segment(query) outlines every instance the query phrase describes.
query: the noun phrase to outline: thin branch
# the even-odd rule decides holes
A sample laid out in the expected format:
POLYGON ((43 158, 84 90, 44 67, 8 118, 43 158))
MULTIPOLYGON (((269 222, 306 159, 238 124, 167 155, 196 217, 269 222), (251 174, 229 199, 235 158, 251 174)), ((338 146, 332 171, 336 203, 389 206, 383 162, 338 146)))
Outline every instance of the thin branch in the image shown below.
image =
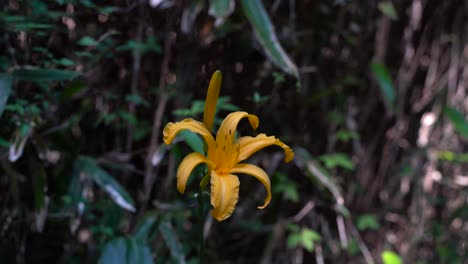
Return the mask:
POLYGON ((173 23, 168 23, 166 30, 165 44, 164 49, 164 57, 162 62, 159 83, 159 95, 156 102, 157 108, 154 114, 150 145, 145 162, 144 192, 143 203, 143 208, 145 208, 145 205, 149 198, 151 193, 152 187, 156 179, 156 176, 153 171, 152 157, 159 147, 160 134, 163 115, 169 98, 165 91, 166 77, 169 71, 169 63, 172 55, 171 50, 172 44, 175 39, 175 34, 169 29, 171 29, 170 25, 173 23))

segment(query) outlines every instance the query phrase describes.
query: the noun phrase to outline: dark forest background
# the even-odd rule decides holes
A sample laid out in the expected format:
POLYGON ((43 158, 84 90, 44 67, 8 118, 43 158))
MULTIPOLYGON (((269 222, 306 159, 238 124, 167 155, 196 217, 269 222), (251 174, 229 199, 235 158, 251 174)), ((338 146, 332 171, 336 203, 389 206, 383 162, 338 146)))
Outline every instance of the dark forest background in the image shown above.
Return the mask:
POLYGON ((466 263, 468 255, 468 2, 464 0, 437 1, 433 0, 355 1, 281 0, 270 1, 200 0, 101 1, 81 0, 0 0, 0 162, 0 263, 198 263, 197 197, 198 178, 194 176, 184 196, 177 192, 175 174, 181 159, 191 151, 188 144, 163 145, 162 130, 166 123, 192 117, 200 120, 209 79, 215 70, 222 70, 223 80, 217 123, 231 111, 240 109, 260 116, 260 132, 277 136, 293 148, 296 155, 292 163, 284 165, 282 153, 275 147, 258 153, 249 161, 264 168, 272 179, 273 200, 265 210, 256 210, 265 195, 262 184, 242 175, 238 207, 228 220, 218 223, 209 216, 209 198, 205 196, 207 216, 203 224, 206 263, 466 263))

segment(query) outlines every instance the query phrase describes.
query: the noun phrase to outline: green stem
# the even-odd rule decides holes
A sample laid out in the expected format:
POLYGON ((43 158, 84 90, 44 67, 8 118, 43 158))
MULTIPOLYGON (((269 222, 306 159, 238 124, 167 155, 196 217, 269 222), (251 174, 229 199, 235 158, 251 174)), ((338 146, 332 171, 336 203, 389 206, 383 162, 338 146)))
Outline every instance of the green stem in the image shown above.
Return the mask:
POLYGON ((199 224, 199 228, 198 226, 199 232, 199 257, 200 263, 204 263, 204 244, 203 229, 204 225, 203 202, 203 187, 200 186, 198 196, 198 208, 199 224))

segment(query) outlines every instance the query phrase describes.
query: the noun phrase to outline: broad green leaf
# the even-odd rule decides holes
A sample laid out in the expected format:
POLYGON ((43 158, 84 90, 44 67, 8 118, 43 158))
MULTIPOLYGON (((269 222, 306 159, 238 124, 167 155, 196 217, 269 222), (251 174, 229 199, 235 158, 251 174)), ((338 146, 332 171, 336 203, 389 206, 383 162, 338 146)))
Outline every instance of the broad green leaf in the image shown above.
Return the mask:
POLYGON ((462 113, 455 109, 450 107, 445 107, 443 111, 444 111, 445 115, 447 115, 454 125, 456 129, 463 137, 467 137, 468 139, 468 121, 467 121, 462 113))
POLYGON ((147 241, 152 237, 153 229, 156 229, 156 225, 157 219, 156 215, 152 214, 148 214, 143 217, 138 224, 132 236, 135 240, 142 243, 147 241))
POLYGON ((244 13, 252 26, 257 39, 261 44, 268 58, 277 66, 285 72, 295 76, 298 80, 299 76, 298 68, 285 52, 278 40, 273 26, 261 0, 241 0, 241 3, 244 13))
POLYGON ((83 156, 77 159, 77 167, 88 177, 94 181, 95 183, 109 194, 116 204, 125 209, 132 212, 135 212, 134 202, 130 195, 126 192, 124 188, 110 175, 105 171, 97 165, 93 159, 89 157, 83 156))
POLYGON ((336 153, 332 154, 328 154, 320 156, 320 160, 324 162, 326 168, 331 169, 339 167, 349 170, 353 170, 354 169, 354 165, 353 163, 347 154, 341 153, 336 153))
POLYGON ((228 17, 234 11, 235 7, 235 0, 210 0, 210 7, 208 13, 212 16, 218 19, 224 19, 228 17))
POLYGON ((392 251, 386 250, 382 252, 381 256, 383 264, 401 264, 402 262, 400 256, 396 253, 392 251))
POLYGON ((108 242, 104 248, 102 253, 99 259, 99 264, 149 264, 154 263, 152 257, 151 252, 147 246, 138 243, 134 240, 130 238, 118 238, 112 240, 108 242))
POLYGON ((200 136, 188 130, 184 130, 179 133, 179 136, 181 136, 191 148, 194 151, 203 154, 204 152, 204 143, 200 136))
POLYGON ((6 103, 11 92, 12 84, 12 80, 11 76, 5 73, 0 73, 0 117, 1 117, 5 108, 6 103))
POLYGON ((177 234, 173 229, 170 223, 171 222, 164 222, 159 225, 159 230, 170 252, 173 259, 177 261, 176 263, 184 264, 185 263, 185 256, 183 250, 182 245, 179 240, 177 234))
POLYGON ((378 4, 378 9, 384 14, 388 17, 393 20, 398 20, 398 16, 395 8, 392 2, 388 1, 383 1, 378 4))
POLYGON ((380 226, 375 216, 371 214, 366 214, 359 216, 357 219, 357 226, 358 230, 362 231, 365 230, 377 230, 379 227, 380 226))
POLYGON ((21 68, 13 71, 12 76, 19 80, 32 81, 40 82, 43 81, 57 81, 70 80, 79 77, 80 73, 72 71, 56 69, 52 69, 30 68, 21 68))
POLYGON ((42 23, 38 21, 32 20, 31 17, 25 16, 18 16, 12 15, 8 13, 0 12, 0 23, 3 28, 14 31, 21 31, 32 32, 36 34, 40 32, 39 31, 48 29, 53 28, 53 25, 51 24, 42 23))
POLYGON ((377 80, 383 96, 387 104, 393 109, 395 108, 396 98, 396 94, 394 85, 389 72, 386 66, 380 63, 375 62, 371 64, 371 69, 374 76, 377 80))

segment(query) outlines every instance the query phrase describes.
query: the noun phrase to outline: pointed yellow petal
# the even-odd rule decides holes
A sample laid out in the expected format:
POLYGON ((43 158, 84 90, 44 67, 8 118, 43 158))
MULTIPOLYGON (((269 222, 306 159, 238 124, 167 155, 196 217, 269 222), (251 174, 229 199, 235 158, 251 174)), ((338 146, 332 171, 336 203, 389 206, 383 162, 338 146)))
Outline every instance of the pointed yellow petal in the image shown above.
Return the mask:
POLYGON ((204 125, 203 123, 197 121, 190 118, 188 118, 179 122, 173 123, 171 122, 166 125, 163 131, 163 139, 166 145, 171 143, 178 133, 179 133, 183 130, 189 130, 202 136, 207 144, 208 150, 209 153, 214 151, 215 147, 215 142, 213 137, 204 125))
POLYGON ((248 118, 249 121, 253 129, 255 129, 259 126, 259 121, 257 116, 249 114, 246 112, 239 112, 241 111, 231 113, 224 119, 218 131, 216 138, 216 155, 218 159, 217 162, 218 166, 224 168, 231 164, 236 160, 238 153, 236 147, 233 143, 237 126, 241 119, 248 118))
POLYGON ((195 152, 186 156, 183 160, 179 166, 177 173, 177 188, 179 192, 183 194, 185 190, 188 179, 191 173, 195 167, 202 163, 206 163, 207 164, 209 168, 213 168, 214 166, 213 162, 211 161, 206 157, 199 153, 195 152))
POLYGON ((212 216, 218 221, 222 221, 226 219, 231 216, 234 210, 238 200, 239 188, 240 183, 238 177, 234 175, 230 174, 218 175, 213 169, 211 176, 211 202, 213 209, 211 212, 212 216))
POLYGON ((208 131, 211 131, 213 126, 214 119, 216 110, 217 102, 219 95, 222 80, 222 76, 221 72, 218 70, 213 73, 213 74, 210 81, 206 98, 204 112, 203 120, 203 124, 207 127, 208 131))
POLYGON ((264 170, 257 166, 250 164, 236 164, 230 171, 230 173, 241 173, 250 175, 256 178, 260 181, 261 181, 265 188, 267 192, 267 196, 265 200, 264 205, 257 207, 260 209, 262 209, 266 207, 269 203, 271 199, 271 185, 270 180, 267 174, 264 170))
POLYGON ((238 142, 240 150, 238 160, 238 162, 242 161, 248 158, 256 152, 264 148, 272 145, 276 145, 284 149, 285 157, 285 162, 290 162, 294 158, 294 154, 290 147, 285 144, 278 139, 273 136, 268 136, 264 134, 260 134, 255 137, 251 137, 247 136, 239 138, 238 142))

